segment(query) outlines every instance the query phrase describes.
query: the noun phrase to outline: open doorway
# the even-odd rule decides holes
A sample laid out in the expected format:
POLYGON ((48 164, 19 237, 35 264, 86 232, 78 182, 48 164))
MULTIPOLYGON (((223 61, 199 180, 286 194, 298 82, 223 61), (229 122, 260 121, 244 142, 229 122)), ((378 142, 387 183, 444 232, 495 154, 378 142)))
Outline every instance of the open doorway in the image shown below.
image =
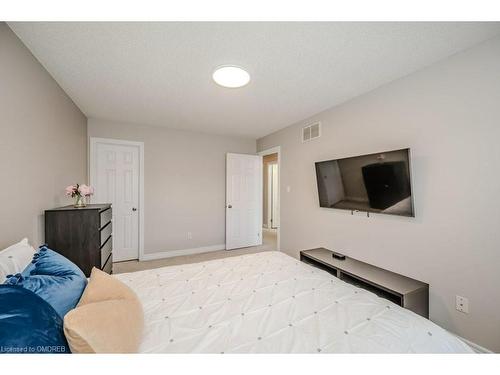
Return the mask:
POLYGON ((271 149, 260 153, 263 157, 263 201, 262 199, 263 207, 263 221, 262 219, 263 227, 263 245, 274 250, 279 250, 280 207, 280 202, 279 171, 279 149, 271 149))

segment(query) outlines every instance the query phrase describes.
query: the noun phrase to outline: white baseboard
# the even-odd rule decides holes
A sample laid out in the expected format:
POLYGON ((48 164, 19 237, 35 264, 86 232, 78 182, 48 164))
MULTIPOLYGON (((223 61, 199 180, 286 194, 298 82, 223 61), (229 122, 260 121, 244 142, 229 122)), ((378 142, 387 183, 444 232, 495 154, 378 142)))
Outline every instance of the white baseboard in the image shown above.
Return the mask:
POLYGON ((225 244, 220 244, 216 245, 195 248, 183 249, 167 251, 157 252, 153 253, 143 254, 139 261, 145 261, 161 259, 167 258, 184 255, 188 255, 197 254, 221 250, 225 250, 225 244))
MULTIPOLYGON (((456 336, 458 339, 462 341, 468 345, 473 349, 475 353, 488 354, 492 354, 493 352, 488 349, 481 346, 456 334, 452 333, 452 334, 456 336)), ((448 331, 449 332, 451 333, 452 332, 448 331)))

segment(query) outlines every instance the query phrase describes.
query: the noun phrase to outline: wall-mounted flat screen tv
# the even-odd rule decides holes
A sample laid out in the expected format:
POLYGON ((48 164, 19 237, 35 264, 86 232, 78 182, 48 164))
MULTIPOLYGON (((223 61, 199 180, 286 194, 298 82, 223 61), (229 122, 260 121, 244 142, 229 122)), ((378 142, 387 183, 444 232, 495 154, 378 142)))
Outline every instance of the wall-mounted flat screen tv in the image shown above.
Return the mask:
POLYGON ((320 207, 343 209, 353 211, 359 211, 415 217, 412 197, 411 182, 410 149, 402 149, 325 161, 315 163, 320 207))

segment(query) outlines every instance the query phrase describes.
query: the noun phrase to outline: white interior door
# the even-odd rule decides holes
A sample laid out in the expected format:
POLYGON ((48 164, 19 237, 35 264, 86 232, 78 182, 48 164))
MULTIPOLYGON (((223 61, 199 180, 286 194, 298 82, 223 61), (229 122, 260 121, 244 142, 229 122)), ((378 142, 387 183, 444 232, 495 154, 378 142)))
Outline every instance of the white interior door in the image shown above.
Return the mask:
POLYGON ((262 241, 262 168, 263 164, 262 157, 257 155, 238 154, 228 153, 226 163, 226 249, 231 249, 261 245, 262 241))
POLYGON ((273 214, 273 209, 272 211, 273 205, 273 183, 272 185, 273 177, 273 171, 272 164, 267 164, 266 167, 267 171, 266 188, 267 189, 266 194, 266 200, 265 207, 267 212, 266 213, 266 224, 268 229, 272 228, 273 224, 272 218, 273 214))
POLYGON ((272 172, 272 177, 271 181, 272 191, 272 203, 271 207, 272 213, 271 218, 272 216, 272 223, 271 228, 279 228, 279 176, 278 163, 269 165, 272 172))
POLYGON ((139 258, 139 165, 140 150, 139 146, 122 141, 104 140, 94 140, 93 145, 91 167, 92 182, 96 191, 92 202, 99 203, 111 203, 113 212, 113 261, 123 261, 139 258))

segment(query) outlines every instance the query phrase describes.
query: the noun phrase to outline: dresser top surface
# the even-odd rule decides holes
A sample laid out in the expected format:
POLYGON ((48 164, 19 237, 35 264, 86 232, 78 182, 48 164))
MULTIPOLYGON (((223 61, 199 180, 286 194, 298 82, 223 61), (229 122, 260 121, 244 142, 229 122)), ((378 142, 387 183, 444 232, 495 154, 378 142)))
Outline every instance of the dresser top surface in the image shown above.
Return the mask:
POLYGON ((111 207, 111 204, 90 204, 85 207, 77 208, 72 205, 65 206, 46 210, 46 212, 51 211, 71 211, 94 210, 103 211, 111 207))
POLYGON ((411 292, 428 286, 428 284, 378 267, 346 256, 345 260, 340 260, 333 258, 330 250, 323 248, 314 249, 301 251, 301 254, 346 273, 351 274, 367 281, 404 295, 411 292))

